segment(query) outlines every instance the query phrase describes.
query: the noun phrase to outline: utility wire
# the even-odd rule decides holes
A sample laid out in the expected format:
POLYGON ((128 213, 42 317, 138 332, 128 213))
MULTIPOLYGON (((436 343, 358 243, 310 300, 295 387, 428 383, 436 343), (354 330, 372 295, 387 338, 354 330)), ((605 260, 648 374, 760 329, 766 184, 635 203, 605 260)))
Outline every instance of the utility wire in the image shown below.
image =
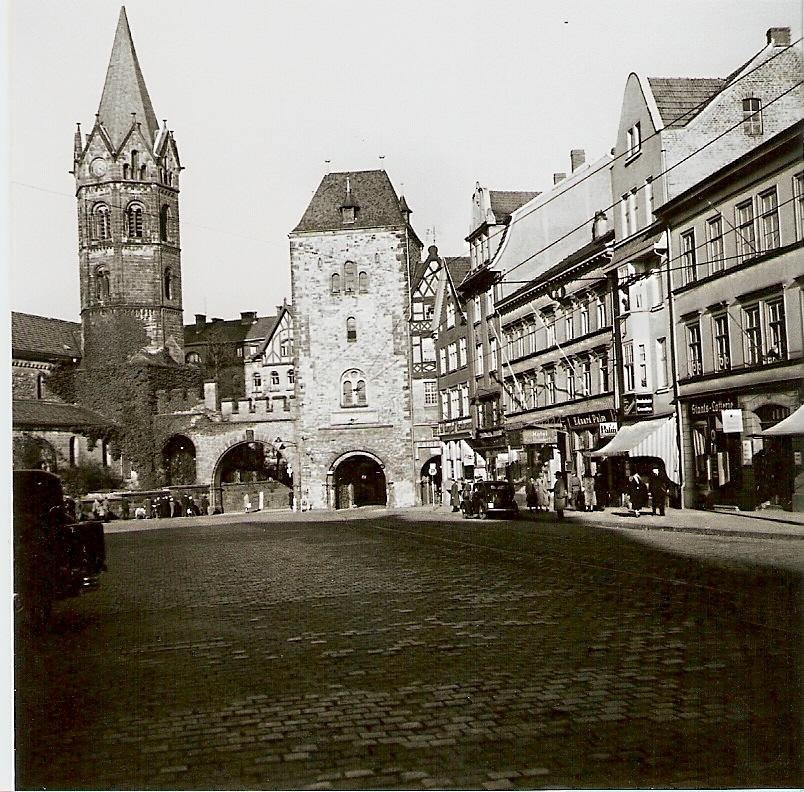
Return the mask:
MULTIPOLYGON (((708 105, 719 95, 766 66, 789 50, 797 46, 804 39, 800 38, 783 48, 772 56, 730 82, 718 91, 683 113, 675 117, 663 125, 661 129, 657 130, 641 140, 642 144, 660 135, 662 131, 667 130, 686 118, 695 114, 708 105)), ((559 197, 563 196, 602 170, 608 169, 611 165, 620 159, 629 157, 632 153, 627 150, 617 155, 600 167, 584 174, 580 179, 569 187, 551 196, 538 206, 531 209, 514 218, 504 227, 488 235, 488 241, 508 231, 506 230, 531 214, 543 208, 559 197)))
MULTIPOLYGON (((689 160, 735 129, 743 125, 748 118, 758 115, 763 111, 803 84, 804 80, 800 80, 772 99, 761 109, 752 113, 729 127, 669 167, 652 176, 653 180, 665 175, 689 160)), ((502 280, 507 275, 523 266, 537 256, 546 251, 595 220, 593 216, 528 256, 502 273, 502 280)), ((621 202, 617 201, 607 207, 602 211, 607 212, 617 207, 621 202)), ((644 184, 631 191, 635 194, 643 190, 644 184)))

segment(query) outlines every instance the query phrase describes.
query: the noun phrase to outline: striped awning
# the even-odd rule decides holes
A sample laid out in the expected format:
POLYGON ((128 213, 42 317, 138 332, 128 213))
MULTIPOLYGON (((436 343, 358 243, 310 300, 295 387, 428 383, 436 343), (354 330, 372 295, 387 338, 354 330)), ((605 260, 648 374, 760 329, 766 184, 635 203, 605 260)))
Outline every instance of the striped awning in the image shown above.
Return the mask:
POLYGON ((761 432, 763 436, 781 436, 804 435, 804 405, 802 405, 796 411, 773 426, 761 432))
POLYGON ((603 458, 611 456, 650 457, 661 459, 664 463, 666 475, 675 483, 679 483, 679 457, 676 436, 676 416, 671 416, 641 421, 621 427, 609 443, 600 449, 592 452, 591 457, 603 458))

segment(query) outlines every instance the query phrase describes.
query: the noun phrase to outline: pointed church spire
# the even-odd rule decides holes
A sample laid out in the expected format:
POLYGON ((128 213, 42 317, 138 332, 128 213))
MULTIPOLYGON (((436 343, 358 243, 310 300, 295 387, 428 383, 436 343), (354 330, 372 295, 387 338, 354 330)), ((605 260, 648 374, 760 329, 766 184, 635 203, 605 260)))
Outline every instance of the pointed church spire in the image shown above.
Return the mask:
POLYGON ((121 7, 116 33, 98 112, 99 119, 103 124, 114 146, 119 146, 131 127, 133 113, 140 123, 143 134, 153 147, 158 128, 158 124, 138 61, 126 15, 125 7, 121 7))

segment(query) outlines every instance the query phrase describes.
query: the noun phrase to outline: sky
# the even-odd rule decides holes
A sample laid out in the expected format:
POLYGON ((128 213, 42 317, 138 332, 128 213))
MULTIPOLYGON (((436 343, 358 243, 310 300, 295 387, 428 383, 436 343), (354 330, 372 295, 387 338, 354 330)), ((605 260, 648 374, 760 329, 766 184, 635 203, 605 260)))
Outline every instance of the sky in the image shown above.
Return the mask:
MULTIPOLYGON (((613 147, 626 78, 632 70, 647 76, 724 76, 764 46, 767 27, 791 26, 794 40, 801 35, 801 0, 673 0, 589 2, 399 0, 230 0, 224 3, 201 0, 128 0, 125 5, 138 56, 158 119, 166 118, 177 139, 183 166, 180 206, 185 323, 196 313, 231 318, 248 309, 269 315, 290 293, 288 238, 325 172, 384 168, 413 210, 412 224, 426 246, 435 240, 442 255, 465 255, 474 183, 495 189, 544 190, 552 184, 552 172, 570 170, 569 149, 584 148, 592 161, 613 147)), ((120 7, 112 0, 13 0, 7 3, 7 104, 11 309, 78 321, 79 305, 76 208, 71 170, 73 134, 77 120, 88 133, 98 107, 120 7)))

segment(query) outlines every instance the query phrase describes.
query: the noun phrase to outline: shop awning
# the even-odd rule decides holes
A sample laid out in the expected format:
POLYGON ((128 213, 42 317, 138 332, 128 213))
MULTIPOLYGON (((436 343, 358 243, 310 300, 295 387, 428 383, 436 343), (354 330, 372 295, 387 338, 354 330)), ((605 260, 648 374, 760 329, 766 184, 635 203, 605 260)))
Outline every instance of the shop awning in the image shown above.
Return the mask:
POLYGON ((762 436, 779 436, 804 435, 804 405, 802 405, 792 414, 778 423, 762 432, 762 436))
POLYGON ((675 483, 679 483, 679 458, 676 437, 676 420, 674 416, 641 421, 621 427, 607 445, 591 453, 591 457, 602 458, 611 456, 654 457, 663 460, 668 478, 675 483))

